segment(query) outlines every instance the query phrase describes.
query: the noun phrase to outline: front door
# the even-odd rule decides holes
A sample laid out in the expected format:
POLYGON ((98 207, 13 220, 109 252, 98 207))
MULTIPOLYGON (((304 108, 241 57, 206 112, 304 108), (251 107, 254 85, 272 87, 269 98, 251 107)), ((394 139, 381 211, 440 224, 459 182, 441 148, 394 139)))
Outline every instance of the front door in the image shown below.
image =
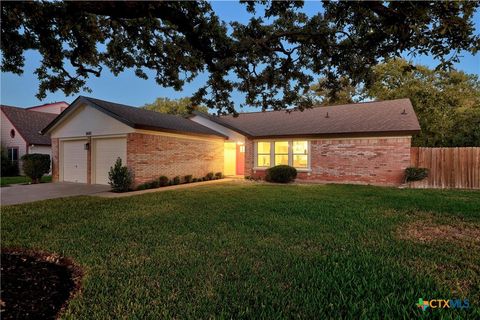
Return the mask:
POLYGON ((234 142, 225 142, 224 145, 224 175, 229 176, 237 175, 236 174, 236 143, 234 142))

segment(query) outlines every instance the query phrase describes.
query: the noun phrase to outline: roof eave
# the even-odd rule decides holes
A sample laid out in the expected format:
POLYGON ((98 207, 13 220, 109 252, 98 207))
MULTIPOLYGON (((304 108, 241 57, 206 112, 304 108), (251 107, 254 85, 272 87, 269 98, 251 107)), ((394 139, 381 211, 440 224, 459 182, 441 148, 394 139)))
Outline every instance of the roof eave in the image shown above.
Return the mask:
POLYGON ((410 136, 415 134, 420 133, 420 130, 399 130, 395 131, 381 131, 359 132, 351 132, 329 133, 323 133, 301 134, 295 134, 273 135, 257 135, 252 137, 252 139, 269 139, 276 138, 274 139, 291 138, 314 138, 323 139, 327 138, 348 137, 380 137, 385 136, 389 137, 396 136, 403 136, 407 135, 410 136))
POLYGON ((96 109, 123 123, 133 128, 135 127, 135 124, 100 106, 87 98, 83 97, 84 96, 80 96, 74 100, 71 104, 46 127, 39 133, 43 135, 50 132, 54 127, 66 117, 70 114, 83 102, 96 109))
POLYGON ((228 137, 220 133, 216 134, 212 134, 194 133, 190 131, 178 130, 167 128, 158 127, 142 125, 135 125, 134 128, 137 129, 155 131, 163 132, 180 134, 196 136, 201 137, 210 137, 220 139, 228 139, 228 137))
POLYGON ((231 125, 223 122, 218 119, 214 118, 216 117, 214 116, 197 111, 194 111, 190 117, 189 115, 189 118, 196 115, 199 116, 200 116, 206 119, 214 122, 229 129, 241 134, 247 137, 252 137, 254 136, 250 133, 246 132, 231 125))

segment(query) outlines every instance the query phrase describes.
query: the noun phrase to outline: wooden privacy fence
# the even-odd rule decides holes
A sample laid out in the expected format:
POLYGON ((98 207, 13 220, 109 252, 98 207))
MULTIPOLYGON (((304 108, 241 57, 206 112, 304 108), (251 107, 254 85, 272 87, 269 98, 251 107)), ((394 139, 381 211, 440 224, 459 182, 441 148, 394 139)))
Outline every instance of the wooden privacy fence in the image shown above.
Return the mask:
POLYGON ((426 179, 412 183, 410 186, 420 188, 453 188, 476 189, 480 189, 480 147, 444 148, 433 148, 411 147, 411 166, 429 168, 429 174, 426 179))

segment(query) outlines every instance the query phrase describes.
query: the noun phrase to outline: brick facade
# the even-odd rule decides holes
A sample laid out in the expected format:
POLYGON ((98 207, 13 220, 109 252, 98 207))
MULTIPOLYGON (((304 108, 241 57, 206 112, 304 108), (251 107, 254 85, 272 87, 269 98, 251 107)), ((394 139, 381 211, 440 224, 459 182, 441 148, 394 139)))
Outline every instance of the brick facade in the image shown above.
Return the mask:
POLYGON ((51 141, 51 150, 52 170, 52 181, 54 182, 58 182, 59 180, 59 139, 57 138, 52 138, 51 141))
POLYGON ((224 143, 223 139, 197 139, 160 135, 137 133, 129 133, 127 136, 127 166, 131 168, 134 174, 135 184, 136 185, 146 182, 164 175, 170 178, 177 176, 193 175, 193 177, 203 177, 209 172, 223 172, 224 166, 224 143))
MULTIPOLYGON (((322 182, 345 183, 373 184, 378 185, 400 185, 403 181, 404 171, 410 164, 410 157, 411 137, 405 137, 397 138, 393 137, 380 137, 376 138, 326 139, 311 140, 311 172, 299 172, 298 179, 322 182)), ((251 140, 246 143, 246 155, 245 174, 260 178, 264 176, 264 170, 254 170, 254 144, 251 140)))

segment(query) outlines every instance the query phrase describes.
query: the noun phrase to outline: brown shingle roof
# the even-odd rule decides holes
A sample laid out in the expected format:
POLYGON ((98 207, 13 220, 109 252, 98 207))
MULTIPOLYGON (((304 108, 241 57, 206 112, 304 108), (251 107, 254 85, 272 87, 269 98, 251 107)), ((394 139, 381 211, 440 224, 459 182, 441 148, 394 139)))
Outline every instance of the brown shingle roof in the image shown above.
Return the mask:
POLYGON ((58 115, 48 113, 38 112, 16 107, 2 105, 0 108, 15 127, 20 135, 25 139, 28 144, 47 145, 51 145, 50 137, 39 134, 39 132, 53 120, 58 115))
POLYGON ((74 106, 83 101, 87 103, 93 107, 134 128, 149 130, 174 132, 195 134, 202 135, 217 136, 225 138, 223 134, 180 116, 161 113, 130 106, 97 99, 93 98, 80 96, 59 116, 55 120, 42 130, 43 133, 47 132, 57 123, 70 112, 74 106))
POLYGON ((217 122, 248 136, 255 137, 293 136, 304 136, 348 134, 352 135, 392 133, 414 133, 419 131, 420 127, 412 105, 409 99, 400 99, 396 100, 362 103, 324 107, 317 107, 301 111, 296 110, 291 112, 277 111, 242 113, 237 117, 230 115, 217 117, 212 115, 207 117, 217 122))

